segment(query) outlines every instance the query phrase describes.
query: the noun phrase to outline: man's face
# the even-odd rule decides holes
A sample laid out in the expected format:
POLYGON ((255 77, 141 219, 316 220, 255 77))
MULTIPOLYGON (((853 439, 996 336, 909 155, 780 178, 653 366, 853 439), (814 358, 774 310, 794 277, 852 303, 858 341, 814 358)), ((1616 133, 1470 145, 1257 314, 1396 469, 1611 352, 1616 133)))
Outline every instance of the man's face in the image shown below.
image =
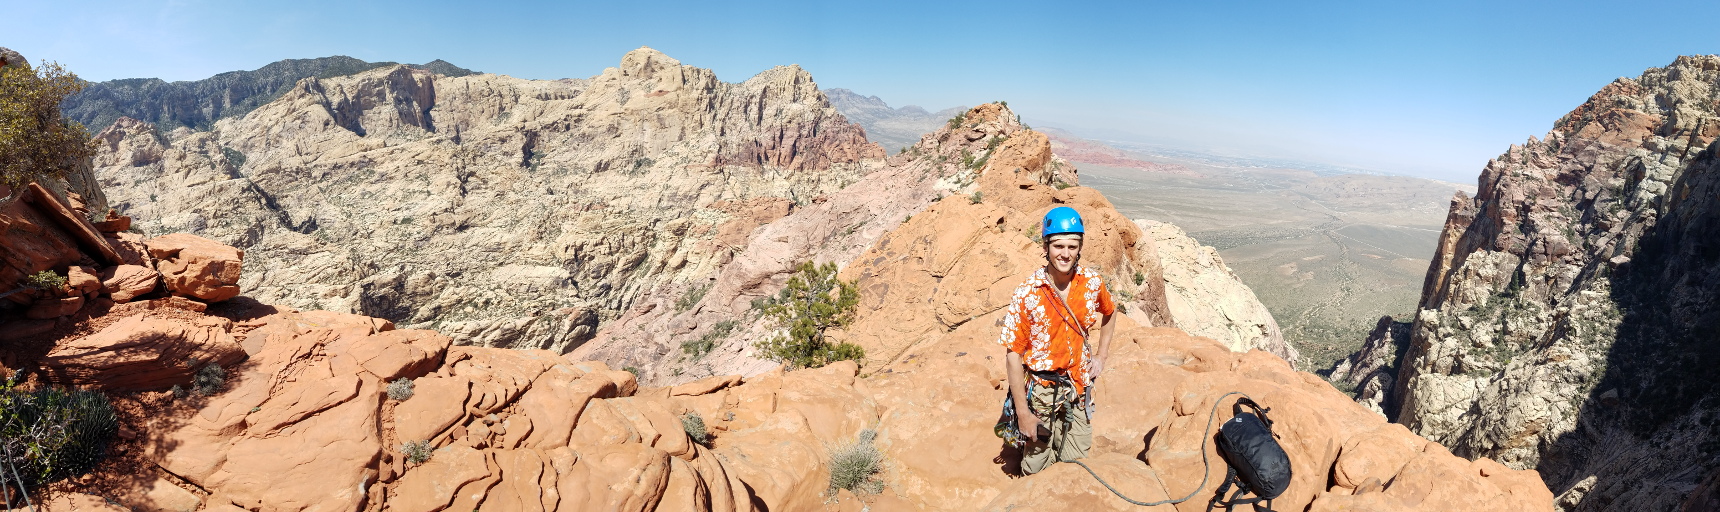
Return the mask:
POLYGON ((1080 255, 1081 239, 1077 238, 1065 238, 1057 240, 1048 243, 1046 248, 1048 258, 1052 266, 1060 273, 1067 273, 1072 271, 1080 255))

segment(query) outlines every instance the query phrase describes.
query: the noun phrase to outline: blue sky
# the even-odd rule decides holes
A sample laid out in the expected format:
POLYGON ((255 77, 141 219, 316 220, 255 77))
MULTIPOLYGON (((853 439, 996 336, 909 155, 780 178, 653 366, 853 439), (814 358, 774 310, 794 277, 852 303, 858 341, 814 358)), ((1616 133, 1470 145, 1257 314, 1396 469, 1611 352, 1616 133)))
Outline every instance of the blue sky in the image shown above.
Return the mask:
POLYGON ((93 1, 5 3, 9 18, 0 42, 36 61, 55 60, 89 80, 141 77, 191 81, 229 70, 254 69, 278 59, 346 55, 372 61, 423 62, 439 58, 476 70, 540 79, 593 76, 635 47, 652 46, 690 65, 714 69, 723 80, 739 81, 769 67, 794 63, 809 69, 822 87, 840 87, 930 109, 1002 99, 1031 120, 1088 134, 1230 154, 1286 158, 1472 183, 1486 160, 1528 137, 1544 135, 1554 121, 1609 81, 1670 63, 1678 54, 1720 54, 1720 2, 1593 3, 1589 2, 1090 2, 600 2, 343 2, 93 1))

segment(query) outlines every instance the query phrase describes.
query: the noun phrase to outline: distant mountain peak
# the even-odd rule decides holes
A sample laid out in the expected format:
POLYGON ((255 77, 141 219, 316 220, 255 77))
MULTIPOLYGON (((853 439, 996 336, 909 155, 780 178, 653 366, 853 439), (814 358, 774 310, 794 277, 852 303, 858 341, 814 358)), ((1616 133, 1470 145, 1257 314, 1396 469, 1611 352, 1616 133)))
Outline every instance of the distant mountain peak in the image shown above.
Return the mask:
MULTIPOLYGON (((255 70, 223 72, 202 80, 169 82, 156 78, 137 78, 113 80, 91 84, 83 91, 61 103, 64 115, 83 124, 92 132, 99 132, 123 116, 150 122, 167 129, 182 126, 204 129, 223 118, 243 116, 258 107, 280 97, 302 78, 327 78, 350 75, 376 68, 401 65, 395 62, 370 62, 344 55, 309 59, 286 59, 270 63, 255 70)), ((412 68, 452 77, 472 75, 478 73, 438 59, 422 65, 406 65, 412 68)))

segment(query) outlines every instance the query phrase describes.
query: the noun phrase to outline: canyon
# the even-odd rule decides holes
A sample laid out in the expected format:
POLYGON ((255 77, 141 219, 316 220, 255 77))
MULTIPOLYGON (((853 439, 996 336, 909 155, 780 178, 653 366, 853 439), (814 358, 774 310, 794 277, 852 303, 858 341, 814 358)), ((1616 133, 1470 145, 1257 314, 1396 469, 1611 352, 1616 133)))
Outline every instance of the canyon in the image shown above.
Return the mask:
POLYGON ((1382 319, 1362 350, 1338 364, 1332 377, 1358 389, 1358 399, 1416 432, 1470 458, 1489 457, 1515 468, 1537 468, 1557 495, 1560 510, 1711 510, 1720 500, 1716 492, 1716 384, 1715 294, 1720 285, 1714 274, 1716 139, 1720 137, 1720 56, 1686 56, 1634 78, 1618 78, 1562 118, 1546 136, 1513 146, 1482 169, 1477 194, 1455 196, 1413 318, 1382 319))
POLYGON ((1133 220, 1089 187, 1048 136, 1028 128, 1003 104, 980 104, 891 157, 832 108, 803 69, 782 66, 736 84, 642 48, 590 80, 531 81, 394 66, 299 80, 278 98, 203 129, 118 118, 96 137, 101 149, 86 171, 0 194, 0 283, 10 289, 45 270, 67 278, 59 288, 30 288, 0 301, 0 367, 25 386, 68 385, 103 391, 119 411, 119 436, 94 474, 58 484, 48 509, 301 510, 994 510, 1054 506, 1104 510, 1132 508, 1069 463, 1022 478, 992 431, 1005 382, 995 335, 1011 289, 1037 265, 1038 215, 1056 204, 1078 208, 1090 226, 1082 263, 1101 272, 1123 305, 1111 367, 1096 388, 1092 466, 1130 496, 1151 500, 1193 493, 1197 499, 1160 509, 1205 510, 1205 489, 1224 473, 1207 418, 1238 390, 1269 406, 1297 478, 1275 507, 1311 510, 1549 510, 1553 499, 1538 473, 1460 457, 1361 406, 1320 378, 1291 366, 1298 357, 1261 304, 1217 255, 1170 224, 1133 220), (772 329, 751 310, 752 299, 773 295, 800 261, 835 262, 861 292, 855 320, 830 336, 865 348, 867 358, 810 369, 786 368, 758 357, 752 342, 772 329), (887 461, 876 493, 831 488, 833 446, 871 443, 887 461), (740 324, 700 357, 675 349, 724 323, 740 324), (205 391, 210 367, 226 377, 205 391))

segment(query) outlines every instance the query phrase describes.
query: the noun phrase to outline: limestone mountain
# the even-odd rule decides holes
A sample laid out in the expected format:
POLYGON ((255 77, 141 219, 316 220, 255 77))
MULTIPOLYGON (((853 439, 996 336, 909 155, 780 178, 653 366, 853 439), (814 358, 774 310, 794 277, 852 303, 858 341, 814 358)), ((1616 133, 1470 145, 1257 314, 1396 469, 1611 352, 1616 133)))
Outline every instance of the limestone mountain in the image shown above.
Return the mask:
MULTIPOLYGON (((170 82, 152 78, 121 79, 89 84, 83 91, 61 103, 66 118, 78 121, 94 132, 102 131, 122 116, 146 121, 167 129, 183 126, 206 131, 219 119, 243 116, 251 111, 284 95, 300 80, 313 77, 326 78, 349 75, 372 69, 395 66, 395 62, 369 62, 345 56, 335 56, 313 59, 291 59, 274 62, 255 70, 225 72, 203 80, 170 82)), ((429 63, 409 66, 452 78, 475 73, 438 59, 429 63)))
POLYGON ((832 105, 846 117, 864 128, 869 140, 878 143, 892 154, 915 144, 920 140, 921 135, 933 131, 967 109, 967 107, 953 107, 931 112, 914 105, 892 108, 882 99, 877 96, 864 96, 847 89, 833 88, 824 90, 832 105))
POLYGON ((1720 364, 1720 275, 1715 264, 1720 222, 1720 56, 1686 56, 1636 77, 1615 80, 1557 122, 1545 138, 1514 146, 1483 168, 1476 197, 1455 196, 1405 347, 1397 348, 1381 330, 1348 366, 1352 381, 1397 421, 1467 457, 1490 457, 1516 468, 1538 468, 1565 510, 1694 510, 1720 499, 1720 455, 1720 380, 1712 369, 1720 364))
POLYGON ((442 331, 463 344, 568 350, 591 337, 600 321, 610 320, 655 288, 701 282, 730 260, 758 221, 752 206, 797 207, 851 184, 883 165, 883 151, 829 106, 808 73, 795 66, 775 68, 739 83, 721 82, 711 71, 687 65, 645 47, 590 80, 533 81, 494 75, 447 76, 406 66, 389 66, 342 77, 301 79, 279 98, 240 117, 219 119, 211 130, 167 129, 125 118, 100 133, 96 172, 115 207, 142 220, 135 226, 148 235, 189 232, 241 248, 260 272, 246 273, 246 294, 282 306, 360 313, 442 331))

